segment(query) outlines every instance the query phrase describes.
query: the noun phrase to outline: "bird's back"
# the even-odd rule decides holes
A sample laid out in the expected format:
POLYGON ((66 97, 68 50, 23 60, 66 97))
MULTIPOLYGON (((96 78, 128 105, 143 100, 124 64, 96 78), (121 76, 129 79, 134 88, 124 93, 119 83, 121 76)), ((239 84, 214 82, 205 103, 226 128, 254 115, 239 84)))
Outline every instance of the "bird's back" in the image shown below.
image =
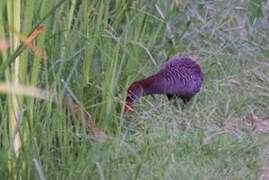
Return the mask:
POLYGON ((161 69, 156 75, 160 77, 162 77, 162 82, 161 82, 165 88, 164 89, 165 93, 169 94, 178 95, 187 95, 191 96, 195 94, 200 90, 203 80, 203 75, 199 65, 190 57, 186 56, 181 56, 177 55, 173 57, 168 61, 162 65, 161 69))

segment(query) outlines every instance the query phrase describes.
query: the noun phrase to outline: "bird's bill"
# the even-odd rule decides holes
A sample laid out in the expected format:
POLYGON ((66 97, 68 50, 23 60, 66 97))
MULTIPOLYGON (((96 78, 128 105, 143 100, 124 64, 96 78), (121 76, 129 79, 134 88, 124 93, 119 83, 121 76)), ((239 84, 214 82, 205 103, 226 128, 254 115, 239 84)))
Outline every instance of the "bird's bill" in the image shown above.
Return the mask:
POLYGON ((128 113, 130 111, 134 111, 131 106, 132 106, 132 104, 127 102, 125 103, 124 104, 124 113, 128 113))

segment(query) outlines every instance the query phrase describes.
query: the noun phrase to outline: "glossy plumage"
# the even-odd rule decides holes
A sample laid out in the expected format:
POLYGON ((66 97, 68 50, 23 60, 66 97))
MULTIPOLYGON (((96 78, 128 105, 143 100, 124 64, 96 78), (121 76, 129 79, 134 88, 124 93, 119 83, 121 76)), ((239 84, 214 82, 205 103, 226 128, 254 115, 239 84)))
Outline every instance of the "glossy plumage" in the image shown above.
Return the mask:
POLYGON ((136 81, 128 88, 127 96, 124 110, 125 112, 129 111, 131 107, 140 97, 152 94, 163 94, 167 95, 168 99, 170 100, 175 97, 178 97, 182 99, 185 104, 198 92, 199 92, 203 82, 203 74, 200 67, 191 56, 184 56, 176 55, 168 60, 167 62, 162 65, 159 72, 147 78, 142 80, 136 81))

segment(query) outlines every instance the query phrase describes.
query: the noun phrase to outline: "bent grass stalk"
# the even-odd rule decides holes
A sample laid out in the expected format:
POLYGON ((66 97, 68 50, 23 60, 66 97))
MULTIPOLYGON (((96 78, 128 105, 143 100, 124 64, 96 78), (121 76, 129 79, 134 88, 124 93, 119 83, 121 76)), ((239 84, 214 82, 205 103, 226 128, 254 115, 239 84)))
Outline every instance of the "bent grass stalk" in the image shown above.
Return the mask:
MULTIPOLYGON (((26 45, 23 43, 21 43, 11 55, 7 57, 7 58, 0 66, 0 77, 1 79, 4 75, 5 70, 11 65, 22 52, 26 49, 26 45)), ((48 18, 67 0, 62 0, 52 8, 51 9, 48 13, 43 16, 40 21, 36 24, 31 32, 30 32, 28 36, 34 32, 37 27, 38 27, 48 18)))
POLYGON ((18 96, 20 95, 23 96, 27 96, 35 98, 40 99, 51 101, 59 105, 63 100, 63 103, 66 109, 72 113, 72 115, 78 117, 78 119, 82 119, 83 123, 86 127, 89 133, 93 134, 97 141, 103 141, 107 139, 108 137, 101 129, 97 128, 93 119, 91 115, 85 109, 78 100, 73 97, 73 93, 67 86, 65 87, 66 91, 65 95, 62 97, 57 94, 53 93, 49 91, 34 87, 22 85, 23 84, 6 82, 4 83, 0 83, 0 94, 6 94, 18 96))

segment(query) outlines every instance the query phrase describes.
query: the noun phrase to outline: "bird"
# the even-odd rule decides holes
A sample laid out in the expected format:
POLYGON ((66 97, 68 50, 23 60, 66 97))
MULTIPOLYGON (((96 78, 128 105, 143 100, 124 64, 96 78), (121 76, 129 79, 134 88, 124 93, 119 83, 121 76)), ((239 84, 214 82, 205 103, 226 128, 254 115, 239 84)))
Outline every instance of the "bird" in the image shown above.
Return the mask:
POLYGON ((132 107, 141 97, 149 95, 159 94, 166 95, 169 101, 173 99, 178 98, 182 99, 183 103, 186 104, 199 92, 202 86, 204 80, 204 76, 200 66, 196 61, 197 59, 190 55, 183 55, 177 54, 168 59, 164 64, 162 64, 160 69, 157 73, 150 76, 144 79, 135 81, 130 85, 127 91, 127 94, 124 105, 124 113, 127 113, 131 110, 133 110, 132 107))

